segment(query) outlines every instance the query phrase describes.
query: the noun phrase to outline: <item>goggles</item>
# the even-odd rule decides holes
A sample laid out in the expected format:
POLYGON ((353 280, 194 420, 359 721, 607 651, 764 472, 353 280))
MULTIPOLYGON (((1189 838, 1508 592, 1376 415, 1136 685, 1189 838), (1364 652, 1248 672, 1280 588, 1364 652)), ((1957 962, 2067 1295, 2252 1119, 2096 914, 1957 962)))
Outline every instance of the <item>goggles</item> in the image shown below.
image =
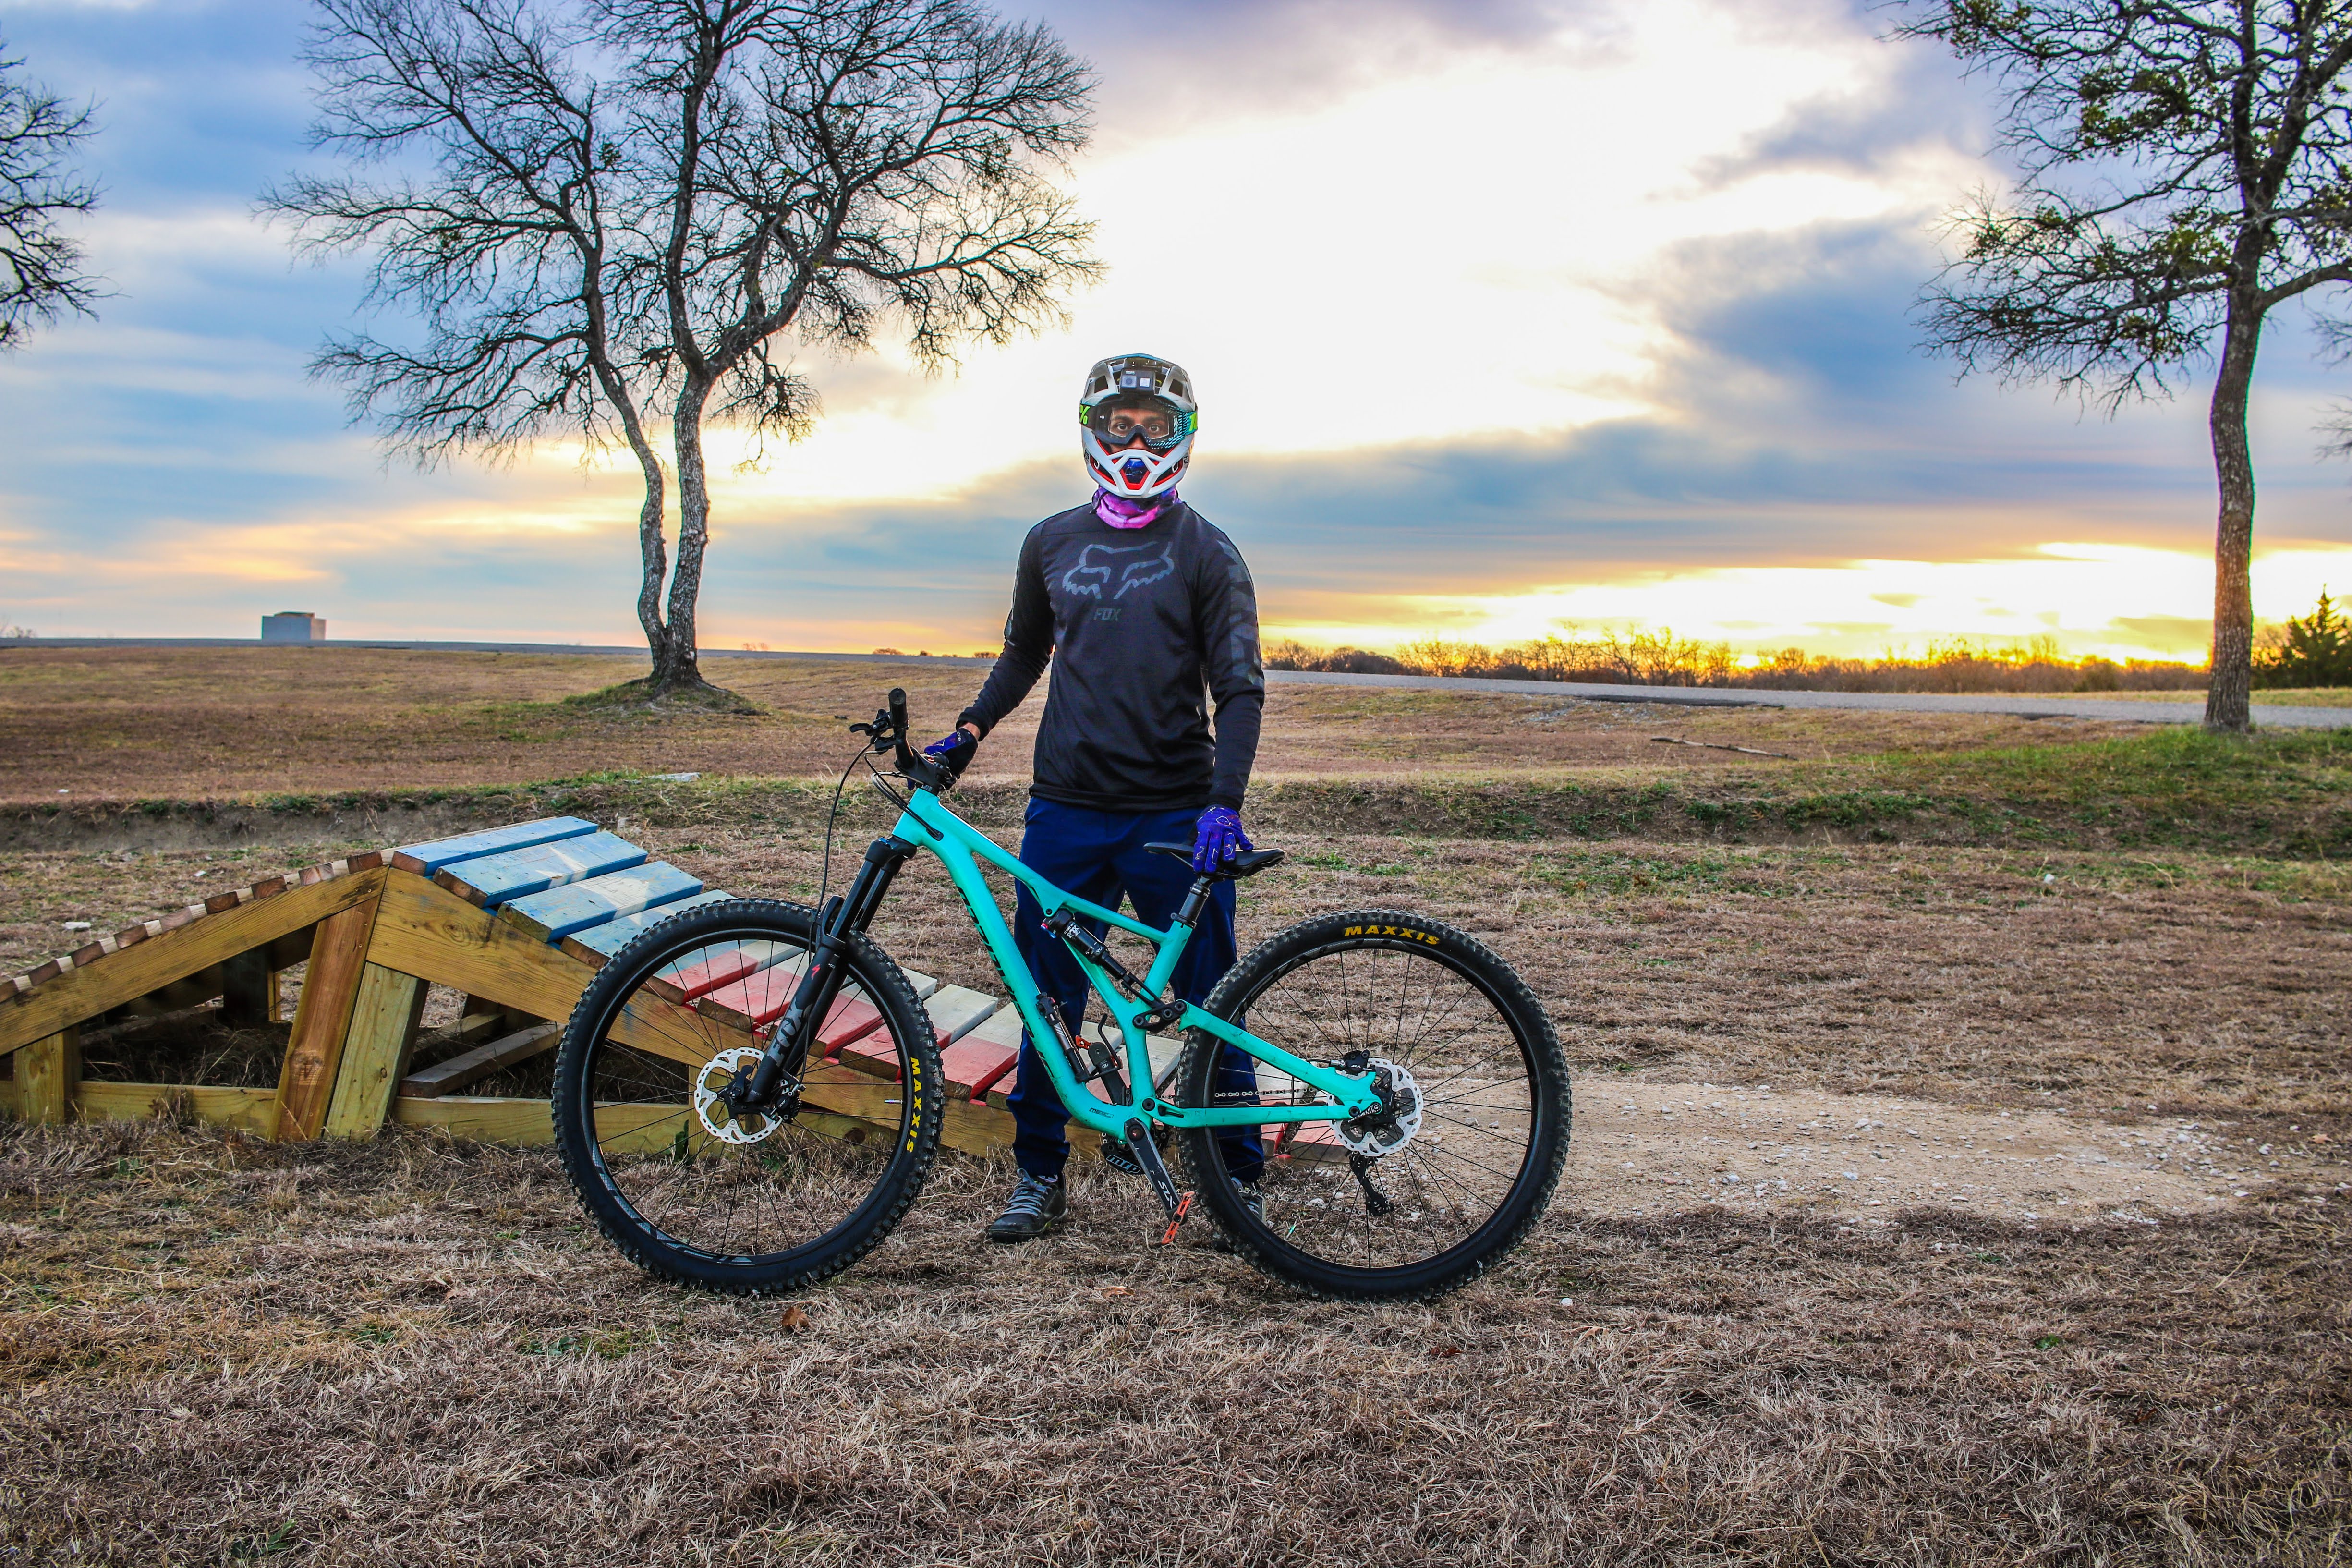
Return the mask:
POLYGON ((1091 407, 1081 406, 1081 415, 1088 429, 1105 447, 1114 451, 1127 447, 1139 434, 1150 450, 1166 453, 1193 434, 1196 422, 1193 413, 1157 395, 1130 395, 1104 401, 1091 407))

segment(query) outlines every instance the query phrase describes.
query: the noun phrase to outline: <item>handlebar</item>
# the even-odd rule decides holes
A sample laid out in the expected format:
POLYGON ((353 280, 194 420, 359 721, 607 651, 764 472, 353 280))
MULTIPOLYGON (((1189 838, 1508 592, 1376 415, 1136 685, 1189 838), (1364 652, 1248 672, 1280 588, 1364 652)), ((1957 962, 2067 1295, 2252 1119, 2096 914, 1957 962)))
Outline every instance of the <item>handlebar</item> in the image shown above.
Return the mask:
POLYGON ((942 793, 952 782, 942 766, 918 753, 908 745, 908 719, 905 689, 893 687, 887 694, 886 710, 877 712, 872 724, 853 724, 851 731, 866 735, 873 752, 894 752, 894 767, 899 775, 918 786, 942 793))

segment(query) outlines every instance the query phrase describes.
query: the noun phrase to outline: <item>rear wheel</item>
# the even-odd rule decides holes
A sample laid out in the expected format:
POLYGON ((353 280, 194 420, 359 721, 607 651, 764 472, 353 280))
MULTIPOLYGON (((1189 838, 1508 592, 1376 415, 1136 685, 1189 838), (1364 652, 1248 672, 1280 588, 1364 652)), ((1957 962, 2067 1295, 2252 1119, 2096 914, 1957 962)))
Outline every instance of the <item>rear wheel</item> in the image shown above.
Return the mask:
MULTIPOLYGON (((1263 1269, 1321 1296, 1354 1299, 1427 1299, 1466 1283, 1514 1248, 1544 1212, 1564 1161, 1571 1115, 1569 1072, 1545 1011, 1514 972, 1482 943, 1451 926, 1395 910, 1368 910, 1317 918, 1271 938, 1229 973, 1202 1007, 1306 1059, 1379 1072, 1388 1105, 1382 1114, 1356 1121, 1266 1124, 1259 1142, 1189 1128, 1179 1139, 1197 1193, 1234 1248, 1263 1269)), ((1329 1104, 1328 1097, 1272 1067, 1250 1062, 1203 1032, 1192 1031, 1177 1079, 1180 1105, 1329 1104)))
POLYGON ((846 1268, 879 1242, 917 1198, 935 1158, 943 1100, 935 1035, 904 973, 864 936, 852 937, 840 954, 844 983, 804 1069, 798 1105, 735 1117, 719 1096, 738 1071, 754 1063, 797 986, 816 934, 814 911, 782 902, 745 900, 694 908, 652 929, 614 955, 581 996, 559 1047, 551 1110, 563 1165, 592 1218, 626 1257, 661 1278, 729 1293, 755 1294, 797 1289, 846 1268))

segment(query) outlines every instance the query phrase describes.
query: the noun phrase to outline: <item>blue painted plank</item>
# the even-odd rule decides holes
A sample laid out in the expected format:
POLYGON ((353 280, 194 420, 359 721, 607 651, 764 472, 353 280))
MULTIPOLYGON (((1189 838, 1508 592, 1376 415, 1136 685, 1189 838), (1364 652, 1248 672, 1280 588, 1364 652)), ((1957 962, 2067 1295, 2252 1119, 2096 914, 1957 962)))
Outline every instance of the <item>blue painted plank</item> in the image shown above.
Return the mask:
POLYGON ((596 963, 607 959, 645 931, 681 910, 729 900, 734 896, 720 890, 710 890, 636 913, 622 916, 574 931, 562 940, 562 948, 586 962, 596 963))
POLYGON ((393 865, 428 878, 457 861, 587 835, 597 831, 594 823, 568 816, 534 821, 405 847, 393 851, 393 865))
POLYGON ((601 830, 587 835, 462 861, 437 873, 435 880, 483 908, 496 910, 510 900, 645 863, 646 851, 601 830))
POLYGON ((667 863, 655 862, 514 899, 500 910, 502 919, 553 945, 572 932, 688 897, 704 889, 701 880, 667 863))

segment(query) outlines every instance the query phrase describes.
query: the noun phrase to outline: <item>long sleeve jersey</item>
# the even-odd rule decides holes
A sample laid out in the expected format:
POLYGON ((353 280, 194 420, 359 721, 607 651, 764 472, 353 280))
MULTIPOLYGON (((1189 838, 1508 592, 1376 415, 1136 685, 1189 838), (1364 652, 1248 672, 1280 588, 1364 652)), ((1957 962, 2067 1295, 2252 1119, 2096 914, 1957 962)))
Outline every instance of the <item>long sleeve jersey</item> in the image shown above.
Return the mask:
POLYGON ((1055 672, 1035 744, 1032 794, 1042 799, 1095 809, 1132 812, 1242 805, 1258 741, 1265 692, 1254 584, 1241 553, 1224 534, 1180 500, 1141 530, 1115 530, 1101 522, 1090 503, 1051 517, 1033 527, 1022 546, 1002 652, 975 701, 959 717, 986 733, 1024 699, 1052 660, 1055 672), (1209 700, 1214 700, 1215 738, 1211 735, 1209 700))

